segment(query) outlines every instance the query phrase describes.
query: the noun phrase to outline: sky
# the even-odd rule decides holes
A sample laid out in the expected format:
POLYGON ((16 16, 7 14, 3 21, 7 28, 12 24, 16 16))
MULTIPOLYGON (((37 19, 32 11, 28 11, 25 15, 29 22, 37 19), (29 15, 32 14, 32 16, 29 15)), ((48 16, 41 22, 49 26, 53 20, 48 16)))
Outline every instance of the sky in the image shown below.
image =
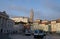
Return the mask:
POLYGON ((6 11, 7 14, 11 17, 18 16, 22 16, 29 17, 30 15, 30 10, 33 9, 34 13, 34 19, 38 19, 47 20, 54 20, 60 18, 60 0, 0 0, 0 11, 3 12, 1 11, 6 11))

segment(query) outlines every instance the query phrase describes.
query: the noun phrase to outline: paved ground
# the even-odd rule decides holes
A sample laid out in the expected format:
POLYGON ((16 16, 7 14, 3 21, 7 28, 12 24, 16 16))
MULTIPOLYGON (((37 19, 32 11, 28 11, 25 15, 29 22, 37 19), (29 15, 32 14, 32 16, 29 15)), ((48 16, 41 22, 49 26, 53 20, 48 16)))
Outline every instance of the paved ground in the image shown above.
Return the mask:
POLYGON ((49 39, 60 39, 60 35, 55 35, 57 34, 49 35, 51 34, 48 35, 44 38, 49 39))
MULTIPOLYGON (((11 35, 9 36, 13 39, 34 39, 33 36, 27 36, 16 34, 15 35, 11 35)), ((60 39, 60 36, 58 35, 48 35, 43 38, 45 39, 60 39)))
POLYGON ((16 35, 11 35, 9 36, 13 39, 33 39, 33 36, 28 36, 20 35, 16 34, 18 35, 14 34, 16 35))
POLYGON ((0 33, 0 39, 11 39, 8 34, 4 34, 0 33))

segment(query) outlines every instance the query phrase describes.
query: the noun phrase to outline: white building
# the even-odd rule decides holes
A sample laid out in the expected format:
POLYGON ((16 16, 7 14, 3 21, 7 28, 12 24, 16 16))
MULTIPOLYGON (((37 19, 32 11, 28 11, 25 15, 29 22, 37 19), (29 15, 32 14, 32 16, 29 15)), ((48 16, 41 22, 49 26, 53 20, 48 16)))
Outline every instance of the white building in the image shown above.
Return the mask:
POLYGON ((28 20, 28 17, 12 17, 13 18, 10 18, 16 22, 26 22, 27 24, 28 20))
POLYGON ((33 23, 32 30, 39 29, 39 24, 37 23, 33 23))
POLYGON ((42 21, 39 19, 37 19, 33 22, 36 23, 40 23, 42 21))
POLYGON ((48 20, 42 20, 40 26, 41 26, 43 27, 43 31, 47 31, 45 32, 49 31, 48 27, 49 29, 48 24, 49 23, 48 20))
POLYGON ((9 18, 9 17, 6 13, 5 11, 1 12, 0 13, 0 32, 5 32, 7 25, 7 21, 9 18))
POLYGON ((0 32, 5 33, 11 32, 13 30, 14 22, 13 20, 9 19, 9 17, 6 13, 5 10, 4 12, 0 12, 0 32))
POLYGON ((52 20, 51 23, 51 32, 56 32, 57 28, 56 24, 56 20, 52 20))
POLYGON ((57 24, 56 22, 56 29, 57 27, 56 32, 59 33, 60 33, 60 19, 58 19, 56 20, 57 24))
POLYGON ((48 32, 49 28, 48 30, 48 25, 44 24, 41 24, 39 25, 41 30, 48 32))
POLYGON ((32 29, 37 29, 41 30, 48 31, 48 21, 46 20, 42 20, 42 21, 38 19, 33 23, 32 29))

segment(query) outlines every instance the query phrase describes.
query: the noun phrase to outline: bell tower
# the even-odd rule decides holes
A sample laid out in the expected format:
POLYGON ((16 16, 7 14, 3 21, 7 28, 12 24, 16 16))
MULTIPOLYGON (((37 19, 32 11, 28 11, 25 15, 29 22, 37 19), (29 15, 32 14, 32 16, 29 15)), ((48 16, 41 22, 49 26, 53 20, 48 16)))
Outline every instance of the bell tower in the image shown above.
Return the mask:
POLYGON ((34 12, 32 8, 30 11, 30 22, 33 22, 34 20, 34 12))

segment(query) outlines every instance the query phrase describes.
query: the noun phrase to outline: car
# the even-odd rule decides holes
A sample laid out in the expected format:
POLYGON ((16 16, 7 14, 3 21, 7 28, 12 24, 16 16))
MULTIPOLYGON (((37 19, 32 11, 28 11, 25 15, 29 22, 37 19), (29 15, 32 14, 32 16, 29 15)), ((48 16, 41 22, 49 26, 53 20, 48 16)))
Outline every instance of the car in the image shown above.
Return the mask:
POLYGON ((34 30, 34 38, 38 38, 39 32, 38 30, 34 30))
POLYGON ((39 34, 38 37, 42 39, 44 38, 45 35, 46 37, 46 34, 43 30, 39 30, 39 34))
POLYGON ((25 35, 28 36, 32 35, 31 34, 31 31, 26 29, 25 31, 25 35))
POLYGON ((45 35, 44 31, 40 30, 35 30, 34 33, 34 38, 41 38, 42 39, 45 35))

